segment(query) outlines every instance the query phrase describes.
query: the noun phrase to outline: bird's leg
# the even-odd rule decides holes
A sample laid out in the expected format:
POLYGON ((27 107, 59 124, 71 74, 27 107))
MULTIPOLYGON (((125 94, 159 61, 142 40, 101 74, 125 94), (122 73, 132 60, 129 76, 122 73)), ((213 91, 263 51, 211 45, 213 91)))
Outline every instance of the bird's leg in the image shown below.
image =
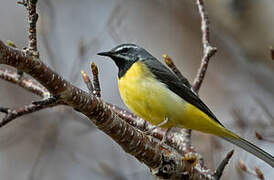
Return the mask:
POLYGON ((165 117, 164 121, 163 121, 155 126, 154 128, 157 128, 162 126, 167 123, 168 123, 169 119, 169 117, 165 117))
POLYGON ((161 145, 164 144, 164 143, 166 140, 168 136, 171 131, 172 128, 168 128, 164 134, 164 135, 160 143, 161 145))
POLYGON ((147 136, 148 135, 152 134, 152 131, 155 130, 155 129, 160 127, 165 124, 169 121, 169 119, 167 116, 164 120, 164 121, 161 122, 150 129, 144 132, 147 136))

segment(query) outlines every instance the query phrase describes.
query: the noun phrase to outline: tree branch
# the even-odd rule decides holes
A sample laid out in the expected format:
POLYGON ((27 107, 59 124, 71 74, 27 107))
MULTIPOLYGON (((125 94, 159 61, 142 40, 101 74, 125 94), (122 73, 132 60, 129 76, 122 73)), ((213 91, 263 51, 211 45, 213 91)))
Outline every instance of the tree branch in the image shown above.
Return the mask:
POLYGON ((258 178, 258 179, 263 180, 265 179, 263 174, 261 170, 257 167, 254 167, 254 171, 248 168, 247 167, 243 161, 241 160, 238 161, 238 166, 240 170, 248 174, 258 178))
POLYGON ((91 68, 93 76, 93 83, 94 89, 93 94, 97 97, 101 97, 101 91, 98 75, 98 68, 93 61, 92 63, 91 61, 91 68))
POLYGON ((229 152, 220 164, 216 170, 214 174, 214 175, 216 178, 216 180, 219 180, 221 177, 223 173, 224 169, 228 163, 232 156, 234 152, 234 150, 233 150, 229 152))
POLYGON ((217 52, 217 48, 210 45, 210 36, 209 21, 208 14, 204 6, 204 0, 196 0, 196 5, 197 3, 198 8, 201 18, 201 26, 202 36, 203 52, 203 56, 201 62, 200 68, 199 68, 195 79, 192 86, 194 91, 197 93, 198 93, 205 76, 206 71, 211 57, 217 52))
POLYGON ((81 72, 82 78, 84 81, 84 82, 86 85, 89 91, 90 95, 93 95, 94 88, 92 83, 89 77, 85 71, 84 73, 83 69, 81 72))
POLYGON ((27 114, 30 114, 37 111, 47 108, 53 107, 59 105, 58 103, 54 103, 48 102, 49 103, 39 104, 33 104, 27 105, 23 107, 14 109, 8 108, 0 107, 0 112, 5 113, 6 115, 0 122, 0 128, 4 126, 13 120, 17 119, 17 118, 27 114))
POLYGON ((46 89, 36 81, 33 80, 33 79, 26 77, 21 77, 17 72, 10 70, 6 68, 1 68, 0 66, 0 78, 11 83, 16 84, 30 92, 44 98, 49 97, 50 95, 47 89, 46 89))
POLYGON ((29 26, 28 31, 28 46, 27 50, 31 52, 34 55, 38 57, 39 55, 37 51, 37 35, 36 24, 38 19, 38 15, 36 12, 36 8, 37 0, 23 0, 16 3, 21 4, 26 7, 28 15, 28 22, 29 26))

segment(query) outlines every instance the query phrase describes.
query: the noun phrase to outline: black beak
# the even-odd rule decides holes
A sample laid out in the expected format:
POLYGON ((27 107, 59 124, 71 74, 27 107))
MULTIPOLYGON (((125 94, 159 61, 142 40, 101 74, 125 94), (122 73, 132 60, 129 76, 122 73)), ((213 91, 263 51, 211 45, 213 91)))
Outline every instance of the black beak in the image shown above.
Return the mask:
POLYGON ((107 52, 101 52, 96 54, 102 56, 112 57, 113 56, 113 52, 109 51, 107 52))

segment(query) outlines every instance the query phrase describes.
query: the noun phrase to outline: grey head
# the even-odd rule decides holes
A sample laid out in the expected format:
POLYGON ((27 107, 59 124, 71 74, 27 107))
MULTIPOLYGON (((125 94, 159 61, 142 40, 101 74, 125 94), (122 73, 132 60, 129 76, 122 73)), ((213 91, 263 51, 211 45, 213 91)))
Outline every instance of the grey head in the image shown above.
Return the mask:
POLYGON ((119 69, 118 76, 120 79, 135 62, 144 60, 149 59, 154 57, 144 49, 134 44, 121 44, 106 52, 101 52, 97 54, 101 56, 106 56, 111 58, 114 61, 118 68, 119 69))

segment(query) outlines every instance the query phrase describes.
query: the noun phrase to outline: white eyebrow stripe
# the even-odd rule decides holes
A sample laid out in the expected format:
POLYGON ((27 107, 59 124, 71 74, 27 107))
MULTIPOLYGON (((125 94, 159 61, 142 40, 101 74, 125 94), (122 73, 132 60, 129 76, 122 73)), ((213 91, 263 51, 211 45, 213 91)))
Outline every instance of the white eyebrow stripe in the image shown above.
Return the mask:
POLYGON ((137 49, 137 47, 132 45, 125 45, 127 46, 122 46, 116 49, 115 51, 121 51, 123 49, 128 48, 132 48, 137 49))

